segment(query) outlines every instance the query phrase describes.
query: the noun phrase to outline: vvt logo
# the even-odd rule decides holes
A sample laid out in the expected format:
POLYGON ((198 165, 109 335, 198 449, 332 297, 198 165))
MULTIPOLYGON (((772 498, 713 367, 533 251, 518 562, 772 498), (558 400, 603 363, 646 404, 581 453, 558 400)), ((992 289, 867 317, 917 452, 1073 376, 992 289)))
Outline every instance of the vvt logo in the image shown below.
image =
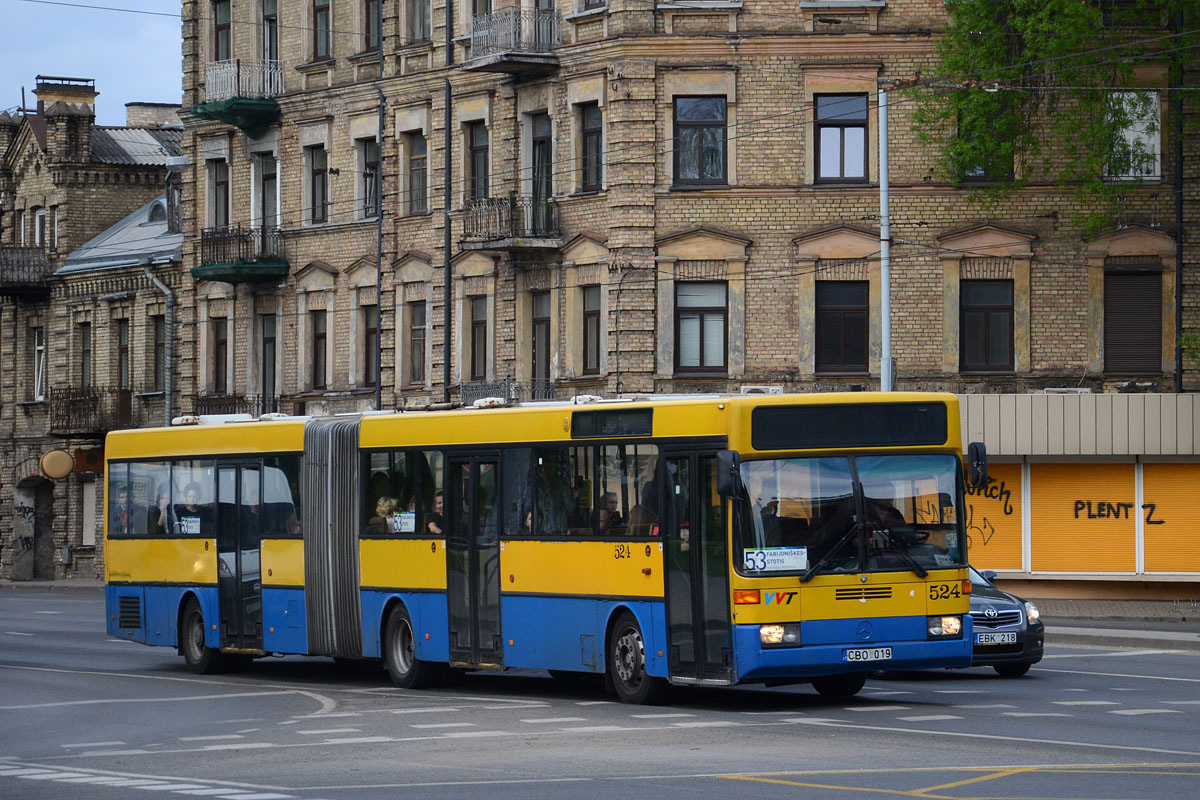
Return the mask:
POLYGON ((789 605, 797 592, 794 591, 790 592, 765 592, 765 603, 769 605, 773 603, 783 605, 789 605))

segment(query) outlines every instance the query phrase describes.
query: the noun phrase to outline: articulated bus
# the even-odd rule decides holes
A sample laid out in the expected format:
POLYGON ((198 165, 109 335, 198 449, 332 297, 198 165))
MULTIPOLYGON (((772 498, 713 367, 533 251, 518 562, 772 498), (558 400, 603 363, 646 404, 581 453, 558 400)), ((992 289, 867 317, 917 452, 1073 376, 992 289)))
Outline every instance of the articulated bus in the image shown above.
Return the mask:
POLYGON ((429 686, 451 670, 524 668, 604 675, 623 702, 653 702, 668 684, 811 683, 822 695, 849 696, 860 690, 869 671, 969 666, 972 646, 963 504, 966 480, 986 480, 986 456, 973 444, 965 467, 956 397, 947 394, 851 393, 771 396, 704 396, 558 403, 317 417, 179 419, 173 427, 112 432, 106 440, 106 598, 109 634, 147 644, 175 647, 195 673, 225 670, 273 653, 379 660, 399 687, 429 686))

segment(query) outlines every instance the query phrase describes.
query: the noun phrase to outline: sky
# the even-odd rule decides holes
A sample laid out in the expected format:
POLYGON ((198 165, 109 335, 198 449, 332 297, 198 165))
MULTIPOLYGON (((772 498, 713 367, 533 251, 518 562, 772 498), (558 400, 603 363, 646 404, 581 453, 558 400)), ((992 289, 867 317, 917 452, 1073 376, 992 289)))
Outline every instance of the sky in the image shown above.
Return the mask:
POLYGON ((64 0, 60 2, 31 2, 27 0, 0 0, 0 110, 14 110, 21 105, 21 91, 24 86, 27 108, 37 107, 34 92, 37 74, 78 78, 93 78, 99 95, 96 101, 96 122, 102 125, 125 125, 125 104, 131 102, 181 103, 182 89, 181 24, 179 16, 182 4, 177 0, 64 0), (104 9, 122 8, 172 15, 162 16, 104 9))

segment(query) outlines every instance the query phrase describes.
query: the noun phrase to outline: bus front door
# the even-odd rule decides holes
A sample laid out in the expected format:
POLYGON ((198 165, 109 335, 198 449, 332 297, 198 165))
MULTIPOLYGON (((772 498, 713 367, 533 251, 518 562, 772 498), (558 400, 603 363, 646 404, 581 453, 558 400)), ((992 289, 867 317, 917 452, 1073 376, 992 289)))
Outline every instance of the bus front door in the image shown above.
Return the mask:
POLYGON ((716 489, 716 456, 710 453, 668 454, 665 463, 665 515, 668 642, 668 664, 671 677, 680 681, 710 684, 730 684, 734 678, 729 603, 728 558, 724 504, 716 489))
POLYGON ((499 666, 503 664, 500 612, 499 529, 499 462, 496 456, 450 457, 445 502, 448 607, 451 664, 467 666, 499 666))
POLYGON ((217 500, 217 522, 218 588, 220 615, 220 639, 222 648, 237 650, 261 651, 263 646, 260 559, 261 465, 253 462, 236 464, 222 463, 218 465, 217 500))

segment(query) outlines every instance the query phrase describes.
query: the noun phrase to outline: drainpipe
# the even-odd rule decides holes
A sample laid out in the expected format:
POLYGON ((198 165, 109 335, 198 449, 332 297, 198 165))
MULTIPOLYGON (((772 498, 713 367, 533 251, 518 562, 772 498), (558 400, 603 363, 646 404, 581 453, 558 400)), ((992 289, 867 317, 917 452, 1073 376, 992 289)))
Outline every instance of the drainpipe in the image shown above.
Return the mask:
POLYGON ((171 426, 173 399, 174 323, 175 295, 173 291, 154 274, 148 264, 144 269, 144 274, 166 298, 165 327, 166 340, 165 344, 164 373, 164 426, 171 426))

